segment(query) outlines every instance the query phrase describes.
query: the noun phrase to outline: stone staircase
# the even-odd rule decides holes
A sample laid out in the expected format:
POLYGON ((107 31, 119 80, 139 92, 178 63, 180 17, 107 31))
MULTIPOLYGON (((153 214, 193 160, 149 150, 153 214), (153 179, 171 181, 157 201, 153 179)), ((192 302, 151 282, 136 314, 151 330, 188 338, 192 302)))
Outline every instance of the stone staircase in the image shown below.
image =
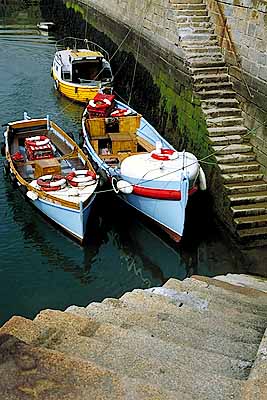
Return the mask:
POLYGON ((222 179, 225 196, 225 204, 229 204, 230 210, 230 230, 244 243, 250 243, 256 245, 266 243, 267 235, 267 185, 252 146, 249 142, 249 134, 245 127, 241 109, 237 100, 226 64, 211 23, 206 4, 201 0, 169 0, 177 22, 179 44, 184 50, 188 66, 192 76, 194 91, 201 100, 201 104, 206 120, 211 152, 217 152, 215 156, 222 179))
POLYGON ((145 290, 136 290, 126 293, 119 299, 106 299, 101 303, 92 303, 85 307, 71 306, 66 311, 44 310, 32 320, 20 317, 13 317, 0 330, 0 400, 22 400, 26 399, 51 400, 119 400, 124 399, 135 400, 262 400, 267 398, 267 338, 264 334, 267 324, 267 292, 237 286, 214 279, 195 276, 181 281, 170 279, 164 286, 145 290))

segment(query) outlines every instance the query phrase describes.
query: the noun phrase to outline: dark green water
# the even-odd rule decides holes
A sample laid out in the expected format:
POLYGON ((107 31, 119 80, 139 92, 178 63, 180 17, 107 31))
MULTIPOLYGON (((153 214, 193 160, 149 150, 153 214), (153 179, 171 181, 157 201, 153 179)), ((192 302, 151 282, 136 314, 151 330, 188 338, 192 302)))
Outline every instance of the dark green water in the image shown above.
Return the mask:
MULTIPOLYGON (((126 291, 136 288, 144 288, 162 284, 171 276, 181 279, 194 273, 212 276, 227 272, 237 272, 246 270, 239 252, 230 246, 228 238, 220 234, 211 221, 207 224, 203 210, 197 210, 193 215, 189 207, 185 239, 176 249, 168 243, 165 238, 137 217, 135 213, 124 207, 112 196, 104 194, 97 198, 96 206, 88 227, 88 238, 84 247, 78 245, 49 223, 40 215, 15 191, 3 174, 3 159, 1 157, 0 187, 0 326, 14 314, 32 318, 40 310, 46 308, 64 309, 71 304, 86 305, 93 301, 100 301, 106 297, 118 297, 126 291)), ((40 19, 39 6, 28 1, 15 1, 10 5, 0 4, 0 46, 1 50, 0 69, 0 124, 21 118, 25 110, 33 117, 43 117, 47 114, 67 131, 72 132, 78 138, 82 108, 55 94, 50 73, 50 68, 54 53, 54 40, 52 36, 44 36, 35 28, 40 19)))

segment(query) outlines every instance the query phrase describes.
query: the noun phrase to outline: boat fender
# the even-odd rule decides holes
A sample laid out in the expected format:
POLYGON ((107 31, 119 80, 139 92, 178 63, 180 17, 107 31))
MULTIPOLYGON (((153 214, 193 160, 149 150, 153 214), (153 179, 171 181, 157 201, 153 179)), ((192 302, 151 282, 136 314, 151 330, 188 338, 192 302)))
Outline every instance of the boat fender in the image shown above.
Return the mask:
POLYGON ((128 182, 124 180, 119 180, 117 183, 117 189, 124 194, 131 194, 133 191, 133 186, 128 182))
POLYGON ((55 90, 59 90, 59 84, 58 80, 55 80, 54 83, 55 90))
POLYGON ((199 173, 199 186, 200 190, 204 191, 205 190, 207 189, 206 179, 205 174, 202 168, 200 166, 199 173))
POLYGON ((174 160, 178 158, 178 156, 179 156, 177 151, 170 149, 161 149, 161 151, 160 153, 154 150, 150 153, 151 158, 156 159, 154 160, 165 161, 174 160))
POLYGON ((11 172, 9 176, 11 181, 11 182, 14 188, 15 187, 17 186, 17 181, 16 176, 12 173, 11 172))
POLYGON ((38 186, 40 186, 41 190, 46 191, 54 191, 63 189, 66 185, 66 180, 63 176, 59 175, 45 175, 38 178, 37 181, 38 186))
POLYGON ((5 156, 5 143, 2 143, 1 146, 1 155, 4 156, 5 156))
POLYGON ((46 145, 50 143, 50 139, 46 136, 42 135, 40 136, 30 137, 25 139, 25 143, 26 143, 31 146, 42 146, 46 145))
POLYGON ((37 200, 38 198, 38 197, 37 193, 36 193, 32 191, 27 191, 26 196, 33 201, 37 200))
POLYGON ((76 170, 71 172, 65 177, 70 185, 75 187, 80 186, 84 186, 94 184, 97 178, 96 173, 89 170, 76 170))
POLYGON ((5 160, 4 163, 4 171, 6 175, 8 175, 10 171, 10 169, 9 164, 7 160, 5 160))

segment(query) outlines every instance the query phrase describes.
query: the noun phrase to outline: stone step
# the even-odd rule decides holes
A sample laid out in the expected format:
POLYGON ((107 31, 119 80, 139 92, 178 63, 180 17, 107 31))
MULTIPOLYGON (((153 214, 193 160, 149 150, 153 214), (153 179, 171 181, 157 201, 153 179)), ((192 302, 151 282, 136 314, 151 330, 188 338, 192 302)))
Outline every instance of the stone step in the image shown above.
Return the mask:
MULTIPOLYGON (((183 281, 179 281, 176 279, 169 279, 166 284, 163 285, 164 288, 173 288, 178 291, 183 290, 192 295, 196 295, 204 299, 208 299, 210 303, 213 302, 220 302, 221 307, 227 306, 231 309, 239 309, 240 313, 244 311, 252 313, 257 319, 261 314, 264 318, 264 324, 266 323, 267 313, 267 296, 264 292, 249 288, 237 286, 230 283, 223 282, 220 280, 203 276, 194 275, 189 278, 184 279, 183 281)), ((229 314, 231 314, 229 309, 229 314)))
POLYGON ((246 128, 243 126, 230 126, 228 127, 218 127, 208 128, 208 132, 209 136, 215 136, 215 137, 227 135, 243 135, 247 133, 247 128, 246 128))
POLYGON ((233 173, 254 172, 258 173, 260 169, 260 166, 258 162, 252 161, 250 162, 242 162, 230 164, 229 163, 219 164, 218 165, 222 173, 225 174, 233 173))
MULTIPOLYGON (((258 180, 262 180, 263 178, 263 174, 258 172, 254 172, 250 171, 252 172, 239 172, 241 173, 235 172, 231 172, 222 174, 222 178, 225 183, 245 182, 253 181, 258 180)), ((249 196, 249 194, 246 195, 249 196)))
POLYGON ((214 48, 214 51, 208 50, 207 51, 204 47, 201 52, 199 49, 193 48, 189 50, 186 48, 184 48, 184 50, 187 54, 186 55, 187 62, 189 59, 190 63, 193 59, 198 59, 203 58, 207 59, 209 58, 212 60, 220 60, 222 59, 222 55, 221 52, 214 48))
POLYGON ((233 213, 234 217, 238 217, 248 215, 258 215, 267 214, 267 202, 261 202, 263 203, 249 204, 243 205, 245 204, 243 204, 235 206, 232 206, 231 209, 233 213))
POLYGON ((221 52, 221 48, 218 46, 205 46, 205 47, 194 44, 194 45, 189 47, 185 46, 182 46, 188 57, 189 56, 190 58, 191 53, 195 53, 202 56, 204 55, 205 56, 213 55, 215 53, 222 54, 221 52))
POLYGON ((236 117, 241 117, 242 113, 241 109, 232 107, 217 107, 219 108, 213 107, 215 108, 203 108, 203 112, 206 116, 208 119, 222 117, 227 117, 231 116, 236 117))
POLYGON ((248 182, 242 183, 244 182, 238 183, 230 183, 226 185, 225 186, 227 192, 232 194, 241 193, 243 194, 248 193, 254 192, 267 191, 267 183, 263 181, 256 181, 254 182, 248 182))
POLYGON ((221 107, 234 108, 238 107, 239 103, 236 98, 220 98, 216 97, 218 98, 211 98, 203 100, 202 101, 201 105, 203 109, 206 108, 217 107, 221 107))
POLYGON ((241 229, 255 228, 262 227, 262 228, 265 227, 267 231, 267 215, 265 214, 261 214, 263 215, 244 216, 235 218, 234 221, 238 230, 241 229))
MULTIPOLYGON (((109 400, 138 399, 153 399, 158 398, 161 400, 165 399, 165 393, 158 397, 157 392, 158 385, 155 385, 155 389, 142 379, 140 381, 121 376, 105 368, 99 366, 92 362, 76 357, 71 357, 58 351, 30 345, 7 333, 0 335, 0 351, 2 355, 1 366, 1 400, 44 399, 81 400, 94 399, 109 400)), ((177 391, 175 395, 170 397, 171 400, 177 399, 177 391)), ((191 400, 188 396, 186 400, 191 400)), ((179 397, 180 400, 184 397, 179 397)))
POLYGON ((200 83, 195 83, 194 86, 194 91, 199 92, 206 92, 207 94, 216 90, 216 86, 218 91, 223 90, 232 90, 233 84, 232 82, 228 81, 223 82, 217 81, 219 82, 200 83))
MULTIPOLYGON (((208 75, 210 74, 215 75, 219 73, 220 74, 228 74, 228 67, 224 66, 220 66, 222 67, 206 67, 194 68, 190 67, 190 70, 193 75, 208 75)), ((234 90, 233 92, 235 93, 234 90)))
POLYGON ((216 63, 221 62, 223 61, 223 57, 221 53, 217 53, 219 54, 213 54, 203 55, 203 56, 200 54, 196 55, 196 54, 191 55, 187 55, 186 62, 193 66, 199 65, 203 65, 203 62, 206 66, 206 63, 210 63, 212 62, 216 63))
MULTIPOLYGON (((101 345, 104 353, 108 347, 109 358, 114 352, 114 358, 124 359, 126 354, 127 363, 131 357, 152 360, 157 357, 161 364, 162 369, 166 361, 177 368, 189 369, 194 375, 194 371, 204 367, 206 374, 213 374, 213 373, 231 378, 243 379, 247 377, 248 373, 247 368, 242 368, 242 362, 229 356, 225 356, 204 350, 189 348, 185 349, 183 345, 178 345, 168 341, 168 335, 163 339, 152 336, 146 331, 137 328, 134 330, 117 326, 112 324, 106 323, 99 324, 91 330, 89 318, 81 317, 68 313, 64 313, 59 311, 45 310, 40 313, 34 320, 34 324, 43 329, 46 334, 46 341, 41 345, 63 352, 69 352, 66 348, 66 339, 70 339, 72 352, 77 356, 76 350, 73 346, 73 342, 78 342, 78 348, 83 347, 90 359, 99 365, 99 353, 101 345), (86 339, 86 347, 83 346, 83 338, 86 339), (93 358, 94 348, 97 350, 93 358), (89 322, 86 328, 86 319, 89 322), (63 340, 59 340, 61 336, 63 340)), ((106 367, 106 363, 102 366, 106 367)))
MULTIPOLYGON (((188 0, 170 0, 170 3, 173 4, 188 4, 188 0)), ((190 4, 203 4, 203 0, 190 0, 190 4)))
POLYGON ((251 152, 252 150, 252 146, 241 144, 233 144, 226 147, 224 146, 213 146, 214 152, 215 150, 217 154, 227 154, 238 153, 242 153, 251 152))
POLYGON ((236 163, 243 162, 254 161, 256 160, 256 156, 254 152, 250 152, 246 153, 237 153, 221 155, 215 155, 215 158, 218 164, 236 163))
POLYGON ((185 8, 179 9, 179 12, 177 13, 179 16, 194 17, 198 16, 201 17, 206 17, 208 16, 208 12, 205 7, 201 9, 192 9, 187 7, 185 8))
POLYGON ((180 23, 182 24, 177 24, 178 34, 190 33, 191 34, 201 34, 210 35, 214 35, 214 29, 210 27, 205 27, 197 26, 199 27, 188 26, 188 24, 186 24, 180 23))
POLYGON ((206 10, 206 5, 202 3, 192 3, 186 2, 188 3, 174 3, 173 5, 173 9, 178 10, 206 10))
MULTIPOLYGON (((192 38, 190 39, 183 37, 183 39, 181 42, 181 47, 184 48, 189 48, 192 46, 198 47, 213 46, 218 46, 218 41, 214 39, 209 39, 207 35, 203 35, 203 36, 207 36, 206 39, 201 39, 203 40, 197 39, 196 39, 194 34, 191 34, 192 38)), ((225 63, 224 61, 224 65, 225 67, 225 63)))
POLYGON ((242 137, 239 135, 226 135, 224 136, 219 136, 217 137, 213 136, 209 137, 209 141, 210 141, 212 145, 223 145, 223 146, 231 144, 238 144, 242 143, 242 137))
POLYGON ((222 83, 225 82, 229 82, 229 76, 230 75, 221 73, 219 74, 213 74, 215 75, 210 74, 206 75, 202 74, 198 75, 193 75, 192 77, 195 84, 199 85, 202 83, 210 83, 210 82, 214 83, 218 82, 222 83))
POLYGON ((192 22, 192 20, 190 24, 188 24, 188 20, 187 22, 181 22, 177 23, 177 25, 178 29, 182 28, 196 29, 200 28, 207 29, 212 29, 213 31, 213 26, 211 22, 205 22, 201 21, 197 22, 192 22))
MULTIPOLYGON (((244 193, 238 194, 231 194, 229 197, 231 203, 231 207, 238 205, 249 205, 254 204, 267 202, 267 192, 265 191, 261 191, 259 192, 248 193, 242 194, 244 193)), ((254 180, 259 180, 259 179, 256 175, 254 180)), ((251 180, 253 181, 253 176, 251 180)))
POLYGON ((235 92, 232 90, 208 90, 204 90, 206 89, 197 92, 197 94, 201 99, 203 101, 207 101, 211 99, 212 100, 217 98, 218 99, 232 99, 236 97, 236 92, 235 92))
POLYGON ((145 315, 139 309, 128 307, 122 301, 117 301, 117 303, 111 302, 103 304, 93 303, 85 309, 80 307, 72 306, 67 309, 68 312, 93 318, 100 323, 110 323, 116 326, 126 327, 134 331, 141 330, 151 337, 157 337, 179 346, 183 346, 186 348, 200 349, 222 355, 241 360, 245 359, 250 360, 254 359, 257 349, 257 341, 248 340, 235 331, 227 332, 221 337, 219 343, 217 336, 211 331, 204 331, 201 325, 195 326, 194 330, 180 321, 179 317, 173 316, 165 312, 156 312, 148 310, 145 315))
POLYGON ((264 325, 262 317, 256 324, 254 316, 252 316, 253 320, 252 325, 244 324, 244 316, 236 313, 228 315, 226 319, 224 314, 227 310, 221 308, 215 306, 206 299, 202 299, 200 296, 189 294, 185 292, 174 292, 168 289, 156 288, 152 288, 147 295, 146 291, 140 292, 139 290, 135 290, 122 296, 122 300, 129 307, 136 308, 145 313, 149 310, 154 309, 155 313, 159 308, 163 312, 172 315, 176 315, 179 325, 185 325, 194 329, 202 329, 206 332, 201 334, 209 337, 211 325, 213 328, 213 332, 217 337, 219 341, 223 335, 227 334, 226 331, 231 330, 231 335, 235 336, 237 341, 248 341, 260 340, 266 325, 266 315, 264 321, 264 325), (243 336, 246 332, 246 338, 243 336))
POLYGON ((249 239, 250 241, 254 239, 254 240, 265 239, 267 238, 267 227, 256 227, 258 228, 238 230, 240 231, 238 233, 242 239, 249 239))
POLYGON ((189 27, 192 23, 207 23, 210 21, 210 17, 208 15, 206 16, 194 16, 176 15, 176 21, 178 24, 183 23, 187 23, 189 27))
POLYGON ((225 116, 221 117, 220 115, 220 117, 212 118, 207 118, 206 121, 208 128, 213 127, 228 127, 236 125, 242 125, 243 121, 244 122, 242 117, 228 116, 229 117, 225 116))
POLYGON ((198 59, 194 59, 189 65, 189 67, 211 67, 224 66, 225 64, 226 63, 222 60, 212 60, 209 58, 200 58, 198 59))

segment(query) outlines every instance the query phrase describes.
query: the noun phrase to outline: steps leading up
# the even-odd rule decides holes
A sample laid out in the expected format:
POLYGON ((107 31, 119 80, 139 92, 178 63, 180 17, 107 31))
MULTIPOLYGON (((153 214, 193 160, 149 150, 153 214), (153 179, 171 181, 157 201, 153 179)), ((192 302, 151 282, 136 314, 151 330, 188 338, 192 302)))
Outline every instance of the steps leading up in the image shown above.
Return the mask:
POLYGON ((111 399, 154 400, 223 400, 228 399, 243 400, 242 393, 249 391, 251 374, 258 376, 254 369, 259 363, 259 345, 262 352, 262 343, 267 324, 267 293, 257 290, 234 285, 220 280, 195 276, 181 281, 170 279, 164 286, 125 293, 120 299, 106 299, 101 303, 92 303, 85 307, 70 306, 66 311, 46 310, 39 313, 32 321, 22 317, 14 317, 0 329, 1 376, 0 395, 1 400, 20 400, 29 396, 40 399, 65 400, 111 399))
POLYGON ((226 194, 225 204, 230 203, 229 217, 232 212, 231 230, 241 242, 247 243, 249 237, 254 238, 258 235, 259 240, 255 240, 255 246, 266 238, 267 222, 263 217, 260 222, 257 218, 257 210, 263 210, 265 206, 267 193, 266 184, 260 171, 260 165, 256 160, 256 155, 252 146, 243 141, 249 142, 248 132, 244 125, 242 114, 225 61, 211 22, 205 2, 200 0, 180 1, 171 1, 172 12, 176 15, 177 27, 177 34, 179 38, 179 44, 184 50, 187 65, 191 73, 194 90, 201 101, 201 106, 206 119, 207 127, 212 154, 215 150, 215 157, 222 175, 223 187, 221 192, 226 194), (240 229, 240 218, 248 218, 247 212, 253 221, 246 224, 248 228, 244 230, 240 229), (242 208, 242 200, 244 207, 252 201, 259 206, 252 209, 242 208), (234 208, 238 204, 238 212, 234 208), (248 233, 251 228, 251 235, 248 233), (252 197, 251 192, 255 193, 252 197))

